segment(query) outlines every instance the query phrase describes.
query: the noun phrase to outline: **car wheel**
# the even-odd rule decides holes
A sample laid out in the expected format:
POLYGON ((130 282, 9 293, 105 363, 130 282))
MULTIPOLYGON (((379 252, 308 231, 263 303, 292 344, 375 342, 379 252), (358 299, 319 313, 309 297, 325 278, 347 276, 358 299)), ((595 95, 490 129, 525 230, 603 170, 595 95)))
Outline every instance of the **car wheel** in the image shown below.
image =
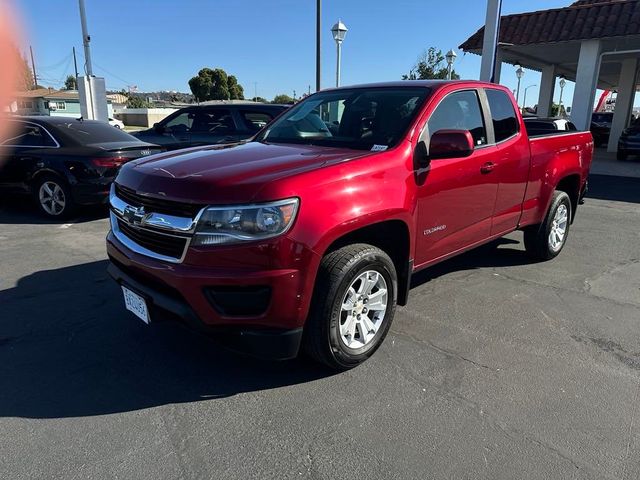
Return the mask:
POLYGON ((46 176, 38 179, 35 185, 34 192, 36 202, 41 212, 46 216, 52 218, 65 218, 69 216, 75 207, 68 185, 62 180, 53 176, 46 176))
POLYGON ((617 153, 617 160, 622 161, 623 161, 627 160, 628 154, 624 151, 622 150, 618 150, 617 153))
POLYGON ((524 230, 524 243, 527 253, 538 260, 549 260, 556 257, 561 251, 566 243, 572 218, 572 208, 571 201, 567 193, 562 191, 556 191, 554 193, 551 205, 543 223, 541 224, 528 227, 524 230))
POLYGON ((320 268, 303 340, 303 346, 306 353, 314 359, 338 370, 353 368, 370 357, 382 343, 391 325, 395 312, 397 297, 397 276, 394 264, 387 254, 378 248, 365 244, 353 244, 330 253, 323 258, 320 268))

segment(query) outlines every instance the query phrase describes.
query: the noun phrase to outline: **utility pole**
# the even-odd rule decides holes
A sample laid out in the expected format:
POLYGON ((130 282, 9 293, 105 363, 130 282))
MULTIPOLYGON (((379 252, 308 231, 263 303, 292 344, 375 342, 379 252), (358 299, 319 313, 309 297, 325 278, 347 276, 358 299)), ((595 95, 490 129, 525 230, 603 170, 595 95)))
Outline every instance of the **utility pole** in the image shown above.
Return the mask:
POLYGON ((316 23, 316 91, 320 91, 321 87, 321 0, 317 0, 316 23))
POLYGON ((90 36, 88 33, 86 18, 85 4, 84 0, 79 0, 79 5, 81 24, 82 31, 83 37, 83 41, 85 61, 85 74, 89 77, 93 76, 92 67, 90 47, 90 36))
POLYGON ((37 79, 35 64, 34 59, 33 50, 31 46, 30 47, 30 51, 31 59, 33 74, 34 84, 34 88, 36 88, 38 84, 37 79))
MULTIPOLYGON (((78 77, 78 75, 77 60, 76 55, 75 47, 72 48, 74 64, 75 75, 76 81, 78 77)), ((77 81, 76 83, 76 88, 77 86, 77 81)))
POLYGON ((254 82, 254 101, 257 101, 257 82, 254 82))

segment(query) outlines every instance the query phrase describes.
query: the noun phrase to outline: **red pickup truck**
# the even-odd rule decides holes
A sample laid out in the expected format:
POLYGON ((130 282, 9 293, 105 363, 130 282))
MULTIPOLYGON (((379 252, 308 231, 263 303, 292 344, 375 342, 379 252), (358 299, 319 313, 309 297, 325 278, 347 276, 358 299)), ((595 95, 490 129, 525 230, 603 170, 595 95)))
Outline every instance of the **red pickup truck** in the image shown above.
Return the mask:
POLYGON ((389 330, 397 306, 407 303, 411 276, 419 270, 519 229, 524 231, 525 250, 542 261, 555 257, 562 249, 586 189, 594 142, 589 132, 558 131, 530 138, 510 91, 498 85, 468 81, 408 81, 324 90, 309 97, 282 114, 249 141, 229 146, 200 147, 156 155, 127 163, 118 175, 110 194, 111 228, 107 238, 110 274, 122 287, 126 307, 147 322, 169 315, 203 331, 223 336, 237 348, 276 358, 294 358, 301 348, 316 359, 336 369, 352 368, 373 354, 389 330))

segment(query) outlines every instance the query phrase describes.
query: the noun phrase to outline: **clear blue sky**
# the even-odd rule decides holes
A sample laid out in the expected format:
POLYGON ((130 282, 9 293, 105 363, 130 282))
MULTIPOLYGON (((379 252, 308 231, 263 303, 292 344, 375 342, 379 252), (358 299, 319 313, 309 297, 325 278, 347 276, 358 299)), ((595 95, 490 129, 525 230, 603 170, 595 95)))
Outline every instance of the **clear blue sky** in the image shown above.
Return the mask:
MULTIPOLYGON (((271 99, 277 93, 300 94, 315 85, 315 0, 86 0, 86 6, 95 74, 106 77, 107 88, 117 90, 136 84, 140 91, 167 90, 189 91, 188 80, 203 66, 220 67, 237 76, 248 98, 253 96, 256 81, 258 95, 271 99)), ((484 24, 486 2, 482 0, 451 0, 440 2, 428 0, 323 0, 323 86, 334 85, 336 50, 330 31, 331 26, 341 17, 349 29, 343 48, 343 85, 398 79, 411 68, 420 52, 432 45, 445 51, 456 47, 484 24)), ((74 45, 82 63, 82 39, 77 0, 15 0, 14 5, 22 20, 25 32, 24 47, 33 46, 40 83, 59 88, 67 74, 73 73, 70 51, 74 45)), ((569 5, 572 0, 504 0, 503 14, 551 8, 569 5)), ((463 78, 478 78, 481 57, 459 53, 455 68, 463 78)), ((516 81, 511 66, 504 65, 502 78, 504 84, 514 89, 516 81)), ((522 85, 539 84, 539 75, 528 70, 522 85)), ((529 90, 530 105, 536 103, 538 87, 529 90)), ((565 90, 565 99, 570 102, 572 91, 572 85, 565 90)))

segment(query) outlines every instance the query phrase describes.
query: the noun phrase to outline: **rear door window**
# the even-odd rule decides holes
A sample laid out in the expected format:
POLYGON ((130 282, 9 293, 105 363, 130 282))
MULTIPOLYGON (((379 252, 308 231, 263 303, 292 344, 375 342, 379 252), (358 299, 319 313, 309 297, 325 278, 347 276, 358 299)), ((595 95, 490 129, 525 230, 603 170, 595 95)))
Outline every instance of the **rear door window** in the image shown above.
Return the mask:
POLYGON ((471 134, 474 140, 476 146, 486 145, 488 141, 483 117, 477 92, 474 90, 468 90, 451 93, 442 100, 433 113, 427 124, 430 137, 437 131, 450 129, 459 130, 468 130, 471 134))
POLYGON ((506 92, 499 90, 491 89, 487 89, 486 92, 490 109, 495 136, 495 142, 501 142, 517 134, 519 129, 518 118, 510 98, 506 92))
POLYGON ((41 127, 35 124, 20 122, 10 122, 16 126, 7 137, 2 139, 2 145, 10 146, 33 147, 53 147, 58 146, 49 133, 41 127))

